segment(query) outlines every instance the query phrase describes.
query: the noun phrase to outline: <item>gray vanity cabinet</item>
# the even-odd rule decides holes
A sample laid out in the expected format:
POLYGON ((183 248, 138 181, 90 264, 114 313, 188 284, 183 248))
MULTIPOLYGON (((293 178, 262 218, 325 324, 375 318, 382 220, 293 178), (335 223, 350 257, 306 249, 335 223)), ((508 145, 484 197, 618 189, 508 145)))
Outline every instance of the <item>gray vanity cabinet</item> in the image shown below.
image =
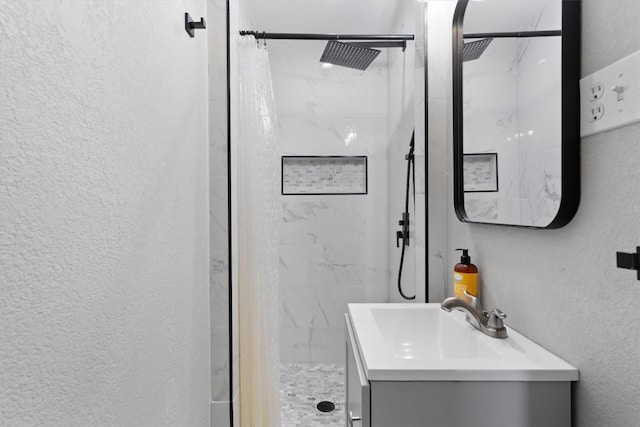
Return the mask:
POLYGON ((565 381, 370 381, 367 377, 351 320, 346 314, 346 399, 345 410, 347 427, 526 427, 571 427, 571 382, 565 381))
POLYGON ((346 416, 346 427, 370 427, 370 384, 367 378, 362 363, 354 332, 348 314, 346 314, 346 394, 345 410, 346 416))

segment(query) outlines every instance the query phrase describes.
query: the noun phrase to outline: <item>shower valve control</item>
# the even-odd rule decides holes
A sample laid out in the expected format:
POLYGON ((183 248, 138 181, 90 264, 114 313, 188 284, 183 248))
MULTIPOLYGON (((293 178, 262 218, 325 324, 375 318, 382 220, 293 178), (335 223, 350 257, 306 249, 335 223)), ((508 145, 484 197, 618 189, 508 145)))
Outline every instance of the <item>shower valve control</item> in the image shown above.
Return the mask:
POLYGON ((403 229, 396 232, 396 241, 397 247, 400 247, 400 242, 401 238, 404 246, 409 246, 409 213, 405 211, 402 215, 402 219, 397 222, 403 229))

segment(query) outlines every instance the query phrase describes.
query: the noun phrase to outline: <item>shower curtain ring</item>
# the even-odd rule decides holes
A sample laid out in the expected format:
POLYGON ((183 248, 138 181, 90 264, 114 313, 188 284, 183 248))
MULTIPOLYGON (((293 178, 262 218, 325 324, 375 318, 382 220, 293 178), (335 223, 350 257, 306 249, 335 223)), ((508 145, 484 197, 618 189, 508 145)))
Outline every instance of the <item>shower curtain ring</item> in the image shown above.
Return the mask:
POLYGON ((266 43, 266 31, 263 31, 263 44, 266 51, 267 46, 266 43))

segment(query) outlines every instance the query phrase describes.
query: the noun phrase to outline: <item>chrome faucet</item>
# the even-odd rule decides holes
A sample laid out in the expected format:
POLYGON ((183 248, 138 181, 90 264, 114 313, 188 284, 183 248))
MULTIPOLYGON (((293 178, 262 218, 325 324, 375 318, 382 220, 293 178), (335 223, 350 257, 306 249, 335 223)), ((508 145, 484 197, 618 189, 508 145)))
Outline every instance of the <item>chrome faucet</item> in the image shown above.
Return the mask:
POLYGON ((496 307, 489 313, 476 307, 477 303, 475 298, 471 299, 473 303, 469 303, 461 298, 451 297, 444 300, 441 305, 442 310, 449 312, 453 309, 457 309, 466 313, 466 321, 486 335, 495 338, 507 338, 507 331, 503 321, 506 317, 506 314, 496 307))

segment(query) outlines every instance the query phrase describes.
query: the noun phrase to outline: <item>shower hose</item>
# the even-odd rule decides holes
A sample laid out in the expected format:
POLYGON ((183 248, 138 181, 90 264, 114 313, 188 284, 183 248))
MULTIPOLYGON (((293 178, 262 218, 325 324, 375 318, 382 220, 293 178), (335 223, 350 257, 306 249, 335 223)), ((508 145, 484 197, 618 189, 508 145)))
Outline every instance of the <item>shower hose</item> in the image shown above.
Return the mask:
MULTIPOLYGON (((405 198, 405 208, 403 218, 405 218, 408 223, 409 219, 409 199, 410 177, 413 177, 413 181, 412 186, 413 190, 414 202, 415 204, 415 175, 414 152, 414 144, 415 130, 411 138, 409 153, 405 157, 407 161, 407 172, 405 198)), ((398 275, 398 282, 397 282, 399 294, 406 300, 414 300, 417 296, 408 296, 402 291, 401 280, 403 268, 406 244, 403 241, 408 238, 409 230, 409 224, 407 223, 403 227, 406 231, 406 235, 403 239, 398 275)))

